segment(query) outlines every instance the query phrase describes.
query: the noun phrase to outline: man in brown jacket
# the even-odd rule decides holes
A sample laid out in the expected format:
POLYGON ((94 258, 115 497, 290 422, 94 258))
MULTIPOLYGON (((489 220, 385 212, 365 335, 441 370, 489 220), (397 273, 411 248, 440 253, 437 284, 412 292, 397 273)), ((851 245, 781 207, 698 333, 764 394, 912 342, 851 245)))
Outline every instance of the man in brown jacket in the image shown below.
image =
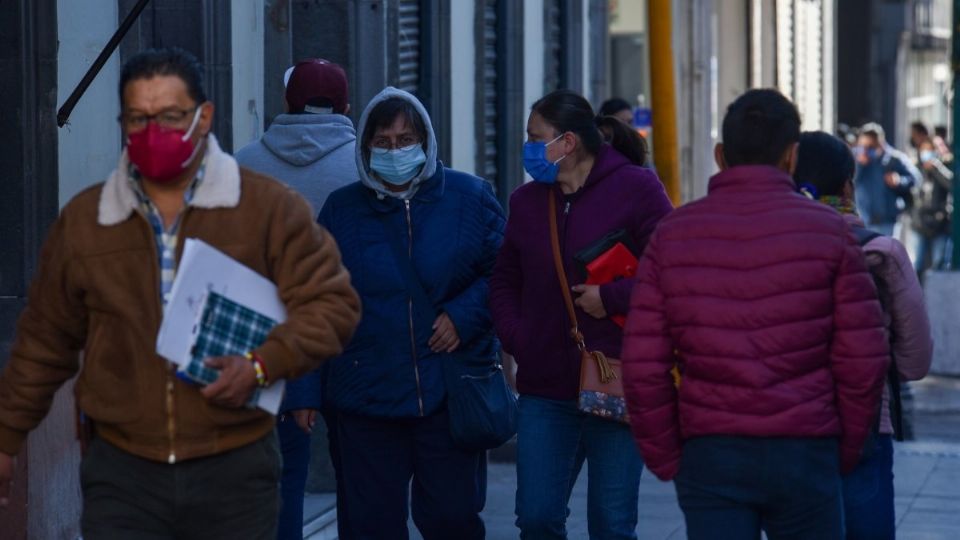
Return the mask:
POLYGON ((271 415, 244 406, 256 387, 301 375, 342 351, 360 317, 360 305, 333 239, 314 223, 307 202, 283 185, 238 166, 210 133, 214 107, 203 95, 198 63, 188 52, 173 50, 149 50, 129 60, 120 76, 121 122, 127 144, 119 165, 106 182, 81 192, 65 207, 49 232, 10 358, 0 378, 0 507, 6 504, 15 457, 27 435, 45 417, 57 388, 79 371, 76 387, 77 406, 94 425, 94 437, 81 466, 83 538, 274 538, 280 465, 271 415), (207 365, 220 371, 217 381, 201 389, 178 379, 172 364, 155 354, 156 338, 185 238, 199 238, 273 281, 287 310, 287 321, 273 329, 262 346, 246 355, 207 359, 207 365))

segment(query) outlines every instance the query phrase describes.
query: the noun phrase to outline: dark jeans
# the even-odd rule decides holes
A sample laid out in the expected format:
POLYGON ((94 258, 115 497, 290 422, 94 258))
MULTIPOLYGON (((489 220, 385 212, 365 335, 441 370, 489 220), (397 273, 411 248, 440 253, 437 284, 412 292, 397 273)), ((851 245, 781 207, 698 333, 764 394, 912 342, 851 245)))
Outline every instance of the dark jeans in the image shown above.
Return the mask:
POLYGON ((407 526, 408 504, 411 508, 413 520, 425 540, 471 540, 484 538, 485 528, 479 515, 485 503, 486 485, 486 458, 483 452, 465 452, 454 447, 450 434, 447 414, 444 410, 428 417, 413 419, 372 418, 337 412, 338 446, 342 477, 338 499, 343 497, 350 530, 340 537, 345 540, 394 539, 404 540, 408 538, 407 526))
POLYGON ((304 495, 310 459, 310 436, 298 426, 292 415, 284 414, 279 417, 276 427, 282 453, 283 466, 281 484, 281 503, 278 524, 277 540, 303 540, 303 513, 304 495))
POLYGON ((246 446, 218 455, 171 464, 146 460, 123 451, 98 438, 94 439, 81 463, 81 484, 84 504, 81 521, 82 535, 85 540, 224 540, 240 538, 258 540, 275 540, 278 511, 278 485, 280 474, 280 459, 275 436, 271 435, 246 446))
POLYGON ((844 509, 846 528, 846 539, 851 540, 892 540, 895 536, 895 523, 893 469, 893 452, 892 437, 888 435, 878 435, 867 442, 872 447, 865 451, 865 456, 854 470, 842 478, 844 509))
POLYGON ((843 522, 838 444, 836 439, 711 436, 689 439, 683 446, 680 469, 675 481, 680 506, 684 513, 688 539, 733 540, 760 539, 761 528, 770 540, 788 539, 839 540, 843 538, 843 522))
POLYGON ((588 462, 587 516, 589 536, 592 540, 635 539, 638 516, 639 485, 643 464, 628 426, 582 413, 578 410, 576 401, 560 401, 522 395, 519 401, 519 419, 517 459, 518 486, 516 503, 517 525, 521 531, 520 537, 525 540, 567 539, 566 520, 570 512, 568 505, 571 493, 584 461, 588 462))

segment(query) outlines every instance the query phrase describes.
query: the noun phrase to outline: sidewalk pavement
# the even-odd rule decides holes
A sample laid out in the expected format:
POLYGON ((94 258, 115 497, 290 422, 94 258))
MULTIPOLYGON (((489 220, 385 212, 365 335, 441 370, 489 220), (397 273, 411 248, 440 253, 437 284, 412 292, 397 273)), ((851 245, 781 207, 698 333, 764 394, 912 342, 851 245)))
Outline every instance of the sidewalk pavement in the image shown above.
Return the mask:
MULTIPOLYGON (((960 538, 960 378, 931 376, 913 384, 913 424, 916 441, 896 443, 894 462, 897 535, 900 540, 951 540, 960 538)), ((685 539, 685 528, 672 483, 661 482, 644 470, 640 488, 638 535, 641 540, 685 539)), ((483 515, 487 528, 487 540, 518 539, 518 531, 514 525, 514 500, 516 487, 515 464, 499 462, 489 465, 487 502, 483 515)), ((588 539, 586 516, 586 467, 574 488, 570 503, 571 513, 567 524, 569 540, 588 539)), ((306 537, 313 539, 336 539, 334 518, 328 512, 326 523, 334 527, 313 528, 314 534, 306 537)), ((411 540, 421 540, 412 522, 409 526, 411 540)))

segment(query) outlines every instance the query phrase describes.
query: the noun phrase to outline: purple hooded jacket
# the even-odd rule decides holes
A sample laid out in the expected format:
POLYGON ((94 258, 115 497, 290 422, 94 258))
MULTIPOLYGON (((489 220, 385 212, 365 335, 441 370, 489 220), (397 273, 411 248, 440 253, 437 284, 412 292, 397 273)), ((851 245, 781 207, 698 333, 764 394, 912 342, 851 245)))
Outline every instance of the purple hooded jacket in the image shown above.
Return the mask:
MULTIPOLYGON (((579 388, 580 355, 574 341, 554 265, 549 233, 548 196, 558 197, 558 221, 561 249, 570 286, 584 282, 585 278, 574 262, 574 255, 615 231, 622 230, 629 234, 635 250, 642 251, 658 223, 673 207, 654 171, 631 164, 628 159, 607 144, 599 152, 584 187, 573 195, 564 196, 557 185, 530 183, 520 187, 512 194, 505 236, 490 282, 490 302, 496 330, 505 350, 516 358, 518 366, 517 383, 519 393, 557 400, 577 399, 579 388)), ((609 319, 597 320, 577 307, 577 318, 588 348, 601 351, 610 357, 620 358, 623 329, 609 319)), ((634 279, 625 279, 601 287, 601 298, 608 315, 626 315, 634 279)))

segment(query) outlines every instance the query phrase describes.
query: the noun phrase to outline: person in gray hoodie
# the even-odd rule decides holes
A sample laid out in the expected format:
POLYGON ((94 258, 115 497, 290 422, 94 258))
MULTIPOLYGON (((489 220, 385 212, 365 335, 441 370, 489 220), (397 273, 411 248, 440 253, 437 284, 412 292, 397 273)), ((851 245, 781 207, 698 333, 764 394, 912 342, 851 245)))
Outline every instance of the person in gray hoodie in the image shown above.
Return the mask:
POLYGON ((287 82, 285 96, 288 112, 277 116, 262 137, 239 150, 235 156, 240 165, 272 176, 293 188, 306 198, 316 213, 322 207, 328 195, 338 188, 356 182, 360 178, 355 161, 356 131, 349 116, 348 90, 345 72, 339 65, 320 59, 300 61, 293 69, 287 82))
MULTIPOLYGON (((262 138, 240 149, 235 156, 240 165, 271 176, 285 183, 302 195, 311 205, 315 214, 322 208, 329 194, 341 187, 358 181, 360 177, 355 160, 356 133, 351 120, 346 115, 349 111, 347 78, 344 71, 339 65, 320 59, 300 61, 287 72, 285 98, 288 113, 277 116, 262 138)), ((317 409, 329 414, 322 406, 321 392, 299 391, 303 387, 311 389, 320 383, 323 370, 315 370, 300 380, 290 381, 277 426, 283 458, 283 473, 281 481, 281 508, 278 524, 278 540, 302 539, 304 493, 310 458, 310 436, 317 409)), ((335 438, 328 429, 331 456, 339 479, 335 438)))

